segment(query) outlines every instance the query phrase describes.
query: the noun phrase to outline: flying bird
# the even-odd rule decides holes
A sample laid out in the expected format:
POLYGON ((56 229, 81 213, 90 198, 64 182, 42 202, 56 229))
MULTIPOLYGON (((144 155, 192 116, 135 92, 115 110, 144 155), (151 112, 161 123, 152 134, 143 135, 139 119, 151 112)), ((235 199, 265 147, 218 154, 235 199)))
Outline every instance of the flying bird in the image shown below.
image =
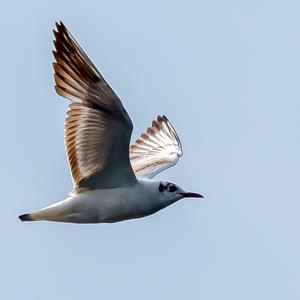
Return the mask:
POLYGON ((203 198, 200 194, 185 191, 174 183, 153 180, 154 175, 176 164, 183 153, 180 140, 175 130, 166 116, 159 116, 153 121, 151 126, 130 146, 130 140, 133 128, 132 122, 121 101, 105 80, 62 22, 56 24, 56 30, 53 30, 55 38, 54 43, 55 49, 53 53, 55 60, 53 64, 54 69, 55 89, 58 94, 70 100, 69 108, 65 120, 65 142, 68 159, 74 186, 73 192, 64 200, 36 211, 19 216, 21 221, 37 221, 41 220, 76 223, 109 223, 148 216, 170 205, 183 198, 192 197, 203 198))

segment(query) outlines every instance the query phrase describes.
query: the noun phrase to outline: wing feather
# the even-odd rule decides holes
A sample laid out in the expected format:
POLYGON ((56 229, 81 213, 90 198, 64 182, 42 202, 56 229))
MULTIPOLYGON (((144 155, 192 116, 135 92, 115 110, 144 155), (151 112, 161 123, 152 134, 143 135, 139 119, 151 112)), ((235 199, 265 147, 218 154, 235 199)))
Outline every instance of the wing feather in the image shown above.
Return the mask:
POLYGON ((148 178, 150 179, 160 172, 176 164, 179 158, 183 154, 181 142, 175 130, 169 121, 166 116, 158 116, 157 119, 152 122, 152 126, 147 129, 146 133, 142 133, 139 139, 138 139, 130 146, 130 160, 136 176, 140 178, 148 178))
POLYGON ((136 179, 129 160, 129 144, 133 126, 129 117, 119 98, 110 87, 61 21, 56 24, 55 38, 54 42, 55 48, 53 52, 55 58, 54 67, 55 90, 60 95, 71 100, 65 122, 65 143, 70 167, 76 192, 82 189, 109 188, 136 183, 136 179))

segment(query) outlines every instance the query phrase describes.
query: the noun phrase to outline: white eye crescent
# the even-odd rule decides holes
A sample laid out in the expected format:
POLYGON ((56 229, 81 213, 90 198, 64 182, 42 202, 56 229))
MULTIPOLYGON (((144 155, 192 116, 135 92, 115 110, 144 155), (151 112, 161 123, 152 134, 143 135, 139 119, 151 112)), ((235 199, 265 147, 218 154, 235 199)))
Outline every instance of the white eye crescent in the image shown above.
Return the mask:
POLYGON ((169 184, 168 187, 168 191, 172 193, 176 191, 177 189, 177 187, 173 184, 169 184))

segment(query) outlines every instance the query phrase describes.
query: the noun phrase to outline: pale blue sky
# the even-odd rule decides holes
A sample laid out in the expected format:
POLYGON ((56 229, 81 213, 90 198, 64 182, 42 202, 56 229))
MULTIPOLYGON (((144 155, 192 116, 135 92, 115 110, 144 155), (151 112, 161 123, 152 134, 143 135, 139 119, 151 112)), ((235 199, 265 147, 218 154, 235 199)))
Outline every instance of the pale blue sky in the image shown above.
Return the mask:
POLYGON ((130 1, 28 1, 6 1, 0 11, 1 39, 1 136, 1 218, 0 299, 56 300, 103 299, 140 299, 271 300, 300 300, 299 182, 300 178, 300 83, 300 1, 130 1), (150 217, 116 224, 82 225, 47 223, 21 223, 16 216, 63 199, 72 188, 63 142, 63 125, 67 102, 55 94, 53 87, 52 29, 55 21, 62 19, 124 103, 135 125, 133 137, 137 137, 158 114, 166 114, 175 126, 183 142, 184 156, 177 166, 161 174, 159 178, 175 182, 186 189, 202 193, 206 199, 186 199, 150 217))

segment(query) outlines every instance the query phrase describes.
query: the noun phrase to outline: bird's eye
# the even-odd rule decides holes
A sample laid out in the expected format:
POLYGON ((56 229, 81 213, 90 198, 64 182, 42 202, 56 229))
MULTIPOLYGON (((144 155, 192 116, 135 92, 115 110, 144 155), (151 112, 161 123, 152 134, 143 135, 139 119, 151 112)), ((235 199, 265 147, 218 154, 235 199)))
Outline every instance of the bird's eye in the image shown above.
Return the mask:
POLYGON ((177 188, 174 184, 170 184, 168 187, 168 191, 172 193, 176 191, 177 189, 177 188))

